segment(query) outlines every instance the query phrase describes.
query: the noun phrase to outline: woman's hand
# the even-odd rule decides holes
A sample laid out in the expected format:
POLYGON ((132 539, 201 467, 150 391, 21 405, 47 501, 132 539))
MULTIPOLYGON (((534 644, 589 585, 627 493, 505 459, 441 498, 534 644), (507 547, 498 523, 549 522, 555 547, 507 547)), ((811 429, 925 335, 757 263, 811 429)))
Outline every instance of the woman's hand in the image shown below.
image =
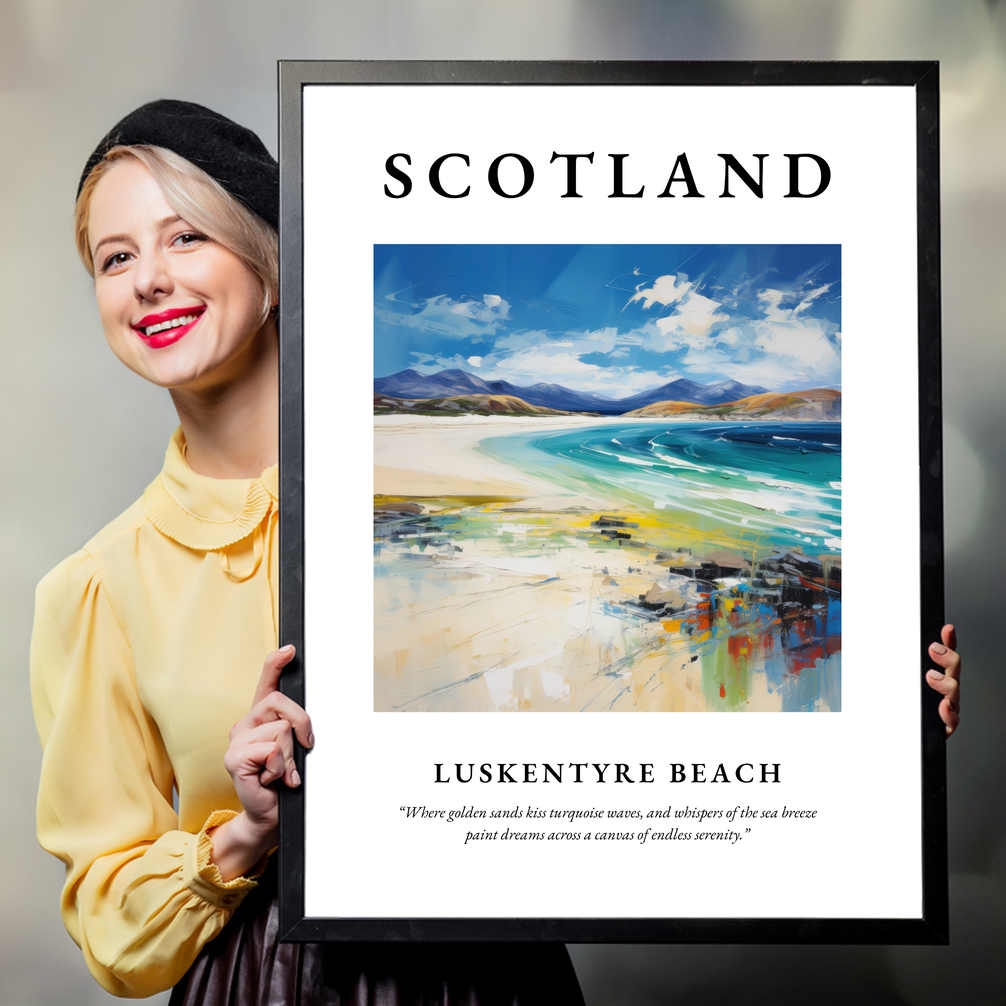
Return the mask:
POLYGON ((946 736, 950 736, 959 725, 961 659, 956 650, 958 645, 954 626, 949 624, 944 626, 941 632, 941 643, 930 644, 929 651, 930 658, 941 667, 943 671, 932 669, 927 672, 926 679, 929 686, 944 696, 939 706, 939 714, 946 727, 946 736))
POLYGON ((249 713, 232 727, 224 764, 230 774, 243 809, 242 813, 209 833, 213 848, 211 857, 225 881, 244 874, 254 867, 278 840, 278 792, 273 784, 282 779, 288 787, 297 788, 301 781, 294 762, 293 735, 306 747, 313 747, 314 740, 310 718, 303 708, 278 690, 278 682, 283 669, 296 654, 293 645, 269 653, 249 713))

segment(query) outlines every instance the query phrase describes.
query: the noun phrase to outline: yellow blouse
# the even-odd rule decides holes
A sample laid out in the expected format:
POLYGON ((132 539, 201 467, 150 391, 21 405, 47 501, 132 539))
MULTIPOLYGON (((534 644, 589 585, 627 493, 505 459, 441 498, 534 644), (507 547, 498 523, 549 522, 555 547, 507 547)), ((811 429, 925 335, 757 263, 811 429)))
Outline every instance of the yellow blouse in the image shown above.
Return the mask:
POLYGON ((185 974, 203 945, 218 934, 255 881, 241 877, 226 883, 209 859, 211 845, 205 831, 241 810, 223 761, 230 727, 248 712, 265 655, 276 646, 278 585, 277 526, 278 468, 272 467, 255 480, 218 480, 194 474, 185 461, 181 430, 171 438, 163 469, 141 499, 44 578, 38 586, 31 654, 32 695, 36 722, 44 750, 37 814, 39 842, 67 865, 61 903, 65 926, 83 951, 89 969, 103 988, 119 996, 144 997, 171 987, 185 974), (173 785, 177 791, 178 811, 173 810, 173 785))

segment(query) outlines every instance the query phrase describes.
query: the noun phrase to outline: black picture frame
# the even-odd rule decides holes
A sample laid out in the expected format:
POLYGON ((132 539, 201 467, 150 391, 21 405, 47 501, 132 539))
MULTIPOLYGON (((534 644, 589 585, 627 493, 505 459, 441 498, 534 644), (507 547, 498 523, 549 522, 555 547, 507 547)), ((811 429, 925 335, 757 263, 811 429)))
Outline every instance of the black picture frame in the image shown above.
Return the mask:
POLYGON ((296 757, 304 784, 299 790, 282 790, 279 865, 281 933, 286 941, 529 941, 667 943, 939 944, 949 942, 944 728, 937 715, 938 697, 924 682, 928 642, 939 638, 944 610, 942 504, 940 340, 939 76, 936 62, 529 62, 281 61, 279 67, 281 198, 280 220, 281 446, 281 558, 280 641, 297 645, 297 657, 283 675, 282 690, 310 711, 309 653, 304 646, 304 568, 304 492, 302 98, 305 86, 379 85, 394 84, 433 88, 462 84, 495 87, 532 85, 680 85, 786 87, 805 85, 881 88, 892 86, 914 87, 916 112, 920 494, 921 637, 916 640, 922 713, 919 752, 922 776, 922 817, 918 830, 923 866, 923 902, 919 918, 327 918, 305 915, 305 806, 311 798, 311 762, 300 749, 296 757))

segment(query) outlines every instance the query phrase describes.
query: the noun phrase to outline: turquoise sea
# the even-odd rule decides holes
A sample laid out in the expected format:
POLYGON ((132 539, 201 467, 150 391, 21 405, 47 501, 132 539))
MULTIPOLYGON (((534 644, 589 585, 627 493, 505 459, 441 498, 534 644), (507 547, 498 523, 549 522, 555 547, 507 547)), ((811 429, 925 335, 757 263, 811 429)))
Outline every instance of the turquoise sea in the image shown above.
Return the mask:
POLYGON ((839 552, 841 531, 841 423, 637 423, 605 424, 556 432, 505 435, 483 439, 477 449, 531 474, 540 476, 566 488, 612 496, 651 511, 670 509, 689 512, 698 526, 730 527, 740 541, 757 539, 784 550, 795 548, 814 554, 839 552))

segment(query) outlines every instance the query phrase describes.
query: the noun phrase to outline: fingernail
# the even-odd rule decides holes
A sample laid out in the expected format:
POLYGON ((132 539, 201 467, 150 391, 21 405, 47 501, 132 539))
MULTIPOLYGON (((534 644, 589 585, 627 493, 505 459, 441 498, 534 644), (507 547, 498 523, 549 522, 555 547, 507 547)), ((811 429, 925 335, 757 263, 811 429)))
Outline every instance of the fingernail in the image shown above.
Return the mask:
POLYGON ((294 769, 291 775, 291 779, 294 787, 299 787, 301 784, 301 779, 298 771, 294 769))
POLYGON ((928 672, 928 675, 935 680, 942 680, 945 676, 944 674, 934 669, 930 669, 928 672))
POLYGON ((306 742, 306 747, 313 747, 315 743, 315 738, 313 732, 310 732, 307 737, 306 742))
POLYGON ((939 654, 944 654, 947 652, 947 648, 943 644, 939 643, 933 643, 930 648, 932 652, 939 654))
POLYGON ((292 652, 294 648, 292 644, 287 644, 281 648, 279 652, 285 655, 292 652))

